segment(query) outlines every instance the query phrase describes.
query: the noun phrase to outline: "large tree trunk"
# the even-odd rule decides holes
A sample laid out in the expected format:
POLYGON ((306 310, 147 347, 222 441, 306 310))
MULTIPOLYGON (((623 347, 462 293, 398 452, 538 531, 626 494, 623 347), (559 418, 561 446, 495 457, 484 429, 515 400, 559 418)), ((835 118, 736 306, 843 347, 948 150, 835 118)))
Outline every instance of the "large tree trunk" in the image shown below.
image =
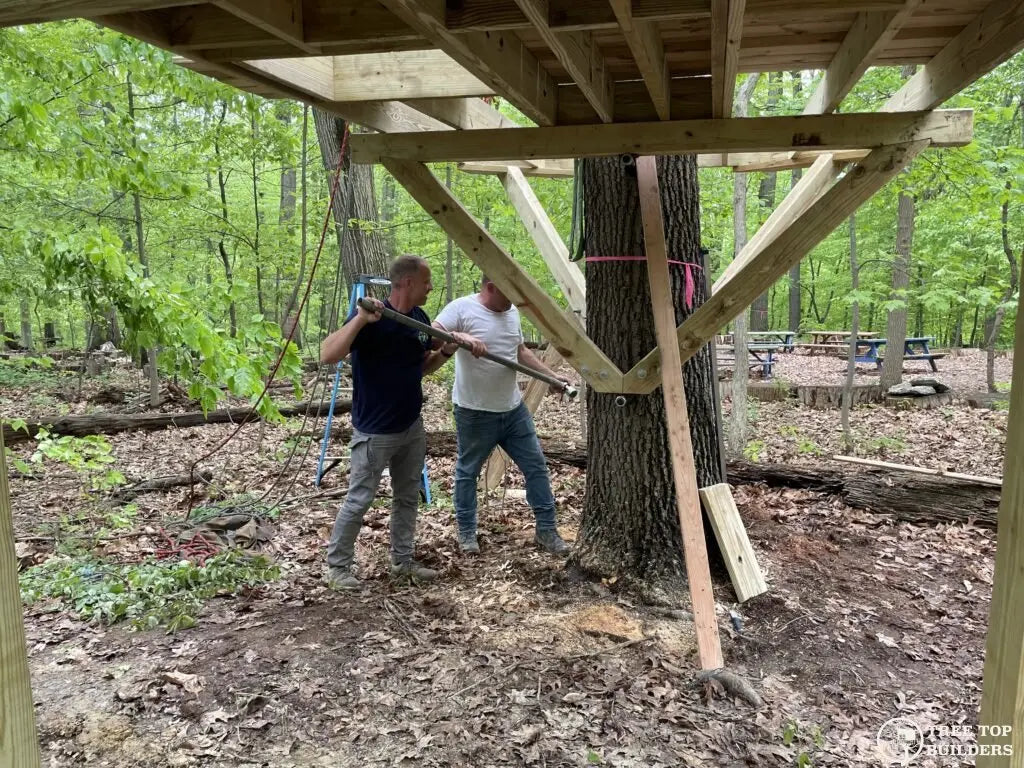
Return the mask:
POLYGON ((19 302, 21 333, 21 338, 22 346, 26 349, 32 349, 32 331, 31 310, 28 298, 22 297, 19 302))
MULTIPOLYGON (((213 144, 217 167, 217 173, 219 196, 221 206, 222 232, 218 245, 218 251, 224 271, 229 294, 233 294, 233 286, 234 282, 232 261, 226 250, 224 232, 229 224, 229 215, 226 191, 227 183, 220 151, 220 132, 226 119, 227 107, 227 101, 222 101, 218 124, 214 134, 213 144)), ((229 302, 229 312, 230 334, 233 339, 237 336, 237 309, 233 297, 229 302)))
POLYGON ((342 270, 347 288, 350 289, 355 277, 362 274, 387 276, 389 267, 389 259, 379 228, 348 227, 349 220, 354 219, 364 222, 379 223, 373 183, 373 167, 369 165, 350 165, 350 151, 347 145, 344 158, 339 157, 346 126, 345 120, 313 107, 314 122, 325 168, 331 181, 340 161, 349 179, 347 184, 342 181, 334 200, 333 211, 342 261, 342 270))
MULTIPOLYGON (((663 396, 658 390, 648 396, 627 396, 624 408, 615 407, 615 395, 591 391, 587 391, 588 449, 591 458, 582 524, 571 562, 591 575, 610 576, 620 574, 649 582, 680 582, 685 572, 670 464, 663 396)), ((612 261, 592 264, 587 271, 587 323, 590 336, 620 369, 627 370, 656 345, 646 264, 642 261, 612 261)), ((643 255, 644 249, 636 173, 631 158, 589 158, 580 165, 584 192, 586 253, 591 256, 643 255)), ((700 265, 699 193, 694 155, 658 158, 669 258, 700 265)), ((707 347, 685 364, 684 371, 698 484, 702 487, 724 480, 716 424, 710 351, 707 347)), ((684 304, 685 283, 684 266, 671 264, 672 293, 676 300, 676 323, 693 313, 684 304)), ((692 268, 695 286, 693 310, 705 300, 709 292, 702 270, 692 268)))
MULTIPOLYGON (((1009 216, 1009 202, 1004 200, 1001 207, 1001 238, 1004 254, 1008 263, 1009 273, 1007 288, 1002 295, 995 311, 985 322, 986 371, 987 387, 989 392, 993 393, 997 391, 994 370, 995 347, 999 337, 1008 305, 1018 288, 1020 271, 1017 258, 1009 242, 1008 222, 1009 216)), ((1011 189, 1011 182, 1006 181, 1007 190, 1011 189)))
POLYGON ((902 301, 901 306, 888 312, 886 337, 887 341, 880 383, 885 388, 899 384, 902 379, 905 340, 907 336, 907 312, 910 264, 915 212, 915 202, 913 197, 901 191, 898 201, 896 252, 892 269, 892 291, 889 299, 902 301))

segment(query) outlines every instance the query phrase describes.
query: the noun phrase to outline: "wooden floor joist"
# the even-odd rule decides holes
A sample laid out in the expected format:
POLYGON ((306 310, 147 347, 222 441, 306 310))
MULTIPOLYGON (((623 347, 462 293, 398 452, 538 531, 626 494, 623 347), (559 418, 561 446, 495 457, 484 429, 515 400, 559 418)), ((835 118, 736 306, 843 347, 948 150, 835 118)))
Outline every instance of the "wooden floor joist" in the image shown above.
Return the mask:
POLYGON ((23 622, 22 603, 18 582, 18 570, 14 547, 14 535, 4 443, 0 431, 0 768, 39 768, 40 762, 23 622))
POLYGON ((674 483, 701 668, 705 670, 723 667, 723 660, 697 483, 682 369, 675 333, 675 314, 662 215, 662 209, 655 156, 639 157, 636 162, 652 305, 658 344, 665 357, 666 374, 662 382, 674 483))

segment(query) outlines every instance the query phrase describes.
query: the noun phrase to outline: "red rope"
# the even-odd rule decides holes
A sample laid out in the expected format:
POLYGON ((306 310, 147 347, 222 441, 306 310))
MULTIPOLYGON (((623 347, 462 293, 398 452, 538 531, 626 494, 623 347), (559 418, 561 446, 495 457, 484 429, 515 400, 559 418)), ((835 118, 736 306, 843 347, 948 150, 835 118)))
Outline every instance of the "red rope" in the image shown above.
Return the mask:
MULTIPOLYGON (((317 268, 323 249, 332 214, 334 202, 339 184, 345 152, 349 136, 349 127, 346 123, 339 155, 339 159, 332 184, 328 208, 326 212, 319 243, 311 268, 305 291, 296 311, 296 318, 300 317, 310 295, 317 268)), ((286 339, 266 381, 262 392, 233 432, 214 448, 191 464, 189 470, 190 478, 194 478, 195 467, 220 451, 237 436, 244 425, 249 422, 258 407, 264 399, 282 363, 288 347, 299 323, 292 323, 286 339)), ((193 509, 194 497, 194 483, 190 485, 188 509, 185 517, 187 521, 193 509)))

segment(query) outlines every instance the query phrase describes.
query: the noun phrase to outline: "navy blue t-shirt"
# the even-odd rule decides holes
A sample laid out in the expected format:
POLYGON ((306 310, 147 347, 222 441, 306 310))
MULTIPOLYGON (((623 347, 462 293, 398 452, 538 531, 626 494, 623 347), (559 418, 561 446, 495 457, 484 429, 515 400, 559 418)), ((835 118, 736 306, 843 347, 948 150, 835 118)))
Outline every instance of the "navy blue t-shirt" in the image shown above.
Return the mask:
MULTIPOLYGON (((356 430, 368 434, 394 434, 407 430, 419 417, 422 405, 422 389, 421 385, 425 352, 431 349, 432 342, 428 335, 383 316, 378 322, 367 324, 359 331, 351 347, 351 361, 353 380, 352 422, 356 430)), ((405 315, 424 324, 430 325, 430 319, 420 307, 415 307, 405 315)), ((386 300, 385 306, 394 309, 386 300)))

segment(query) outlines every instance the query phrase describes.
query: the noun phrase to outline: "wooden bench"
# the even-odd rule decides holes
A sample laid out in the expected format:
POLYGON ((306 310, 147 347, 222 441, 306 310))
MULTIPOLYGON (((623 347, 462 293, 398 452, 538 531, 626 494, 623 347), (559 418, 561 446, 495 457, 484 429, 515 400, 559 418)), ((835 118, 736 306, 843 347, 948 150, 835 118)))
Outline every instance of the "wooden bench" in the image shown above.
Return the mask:
MULTIPOLYGON (((947 353, 929 353, 927 354, 918 354, 904 355, 903 360, 908 361, 923 360, 928 362, 933 372, 937 372, 938 370, 935 361, 945 358, 947 353)), ((879 365, 884 361, 884 356, 879 356, 879 365)))
POLYGON ((826 353, 833 352, 843 349, 845 345, 838 343, 817 344, 815 343, 801 343, 794 346, 799 349, 807 350, 808 354, 814 354, 818 352, 822 352, 826 353))
MULTIPOLYGON (((764 378, 769 379, 772 377, 773 368, 775 360, 773 355, 769 352, 765 357, 761 358, 753 351, 748 351, 748 368, 751 372, 760 371, 764 378)), ((736 359, 734 348, 727 346, 716 346, 716 360, 720 368, 735 367, 736 359)))

